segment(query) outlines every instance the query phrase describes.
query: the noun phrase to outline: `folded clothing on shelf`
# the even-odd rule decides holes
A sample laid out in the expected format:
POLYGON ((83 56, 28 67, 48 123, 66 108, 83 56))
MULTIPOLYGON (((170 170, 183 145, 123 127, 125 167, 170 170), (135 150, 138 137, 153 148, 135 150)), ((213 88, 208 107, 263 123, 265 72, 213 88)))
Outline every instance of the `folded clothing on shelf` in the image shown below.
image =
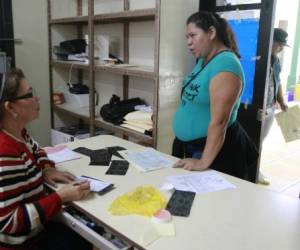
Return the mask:
POLYGON ((136 121, 126 121, 126 120, 121 124, 124 125, 124 124, 132 126, 146 130, 151 130, 153 127, 152 123, 150 124, 145 123, 136 121))
POLYGON ((153 127, 152 117, 152 113, 151 113, 144 111, 135 111, 128 113, 124 118, 124 120, 121 126, 124 127, 146 134, 146 131, 152 131, 153 127))
POLYGON ((132 121, 137 122, 148 124, 152 124, 152 116, 153 114, 149 112, 141 111, 133 111, 124 116, 124 120, 128 121, 132 121))

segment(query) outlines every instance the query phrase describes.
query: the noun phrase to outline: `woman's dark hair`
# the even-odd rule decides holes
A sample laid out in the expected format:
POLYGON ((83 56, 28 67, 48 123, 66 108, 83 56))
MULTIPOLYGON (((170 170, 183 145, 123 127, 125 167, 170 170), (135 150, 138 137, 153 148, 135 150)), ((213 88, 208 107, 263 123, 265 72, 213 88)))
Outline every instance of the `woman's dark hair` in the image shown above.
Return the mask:
POLYGON ((25 78, 25 76, 22 70, 17 68, 15 68, 10 70, 6 73, 4 77, 4 81, 0 82, 1 85, 3 84, 4 85, 0 87, 1 90, 3 87, 3 90, 0 97, 0 121, 3 117, 4 111, 4 105, 6 101, 13 100, 18 95, 18 91, 20 86, 21 80, 25 78))
POLYGON ((214 26, 216 30, 216 34, 219 40, 223 42, 225 46, 231 49, 236 55, 239 59, 241 57, 239 53, 237 45, 234 34, 231 28, 226 20, 215 13, 205 11, 201 11, 193 14, 187 19, 187 24, 193 23, 194 24, 199 28, 200 28, 206 32, 208 32, 210 27, 214 26))

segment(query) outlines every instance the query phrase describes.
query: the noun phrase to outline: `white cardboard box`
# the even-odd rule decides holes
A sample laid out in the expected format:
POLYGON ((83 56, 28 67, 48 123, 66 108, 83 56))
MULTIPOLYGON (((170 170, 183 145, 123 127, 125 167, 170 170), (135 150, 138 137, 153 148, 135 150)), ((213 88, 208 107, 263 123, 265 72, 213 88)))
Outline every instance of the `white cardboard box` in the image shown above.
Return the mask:
MULTIPOLYGON (((54 146, 58 144, 66 143, 71 142, 78 140, 75 136, 67 134, 57 130, 53 129, 51 129, 51 142, 52 146, 54 146)), ((90 135, 88 134, 87 133, 86 138, 90 135)))
MULTIPOLYGON (((55 129, 51 129, 51 142, 52 146, 54 146, 58 144, 61 144, 75 141, 81 139, 89 138, 90 136, 88 129, 86 133, 82 131, 80 132, 82 133, 78 133, 71 135, 61 131, 58 131, 62 128, 59 128, 55 129)), ((97 128, 95 132, 96 132, 96 135, 104 135, 113 134, 113 133, 106 130, 105 129, 97 128)))
POLYGON ((73 94, 67 91, 64 91, 63 93, 65 100, 66 103, 75 107, 88 107, 89 105, 89 94, 73 94))

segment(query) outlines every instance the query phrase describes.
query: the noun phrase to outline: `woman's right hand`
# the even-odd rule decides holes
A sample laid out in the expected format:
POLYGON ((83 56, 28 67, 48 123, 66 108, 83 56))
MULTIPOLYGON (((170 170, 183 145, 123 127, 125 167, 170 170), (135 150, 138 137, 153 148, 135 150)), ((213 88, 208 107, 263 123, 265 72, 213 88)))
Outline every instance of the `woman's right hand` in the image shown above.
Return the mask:
POLYGON ((172 166, 175 168, 182 168, 186 170, 193 171, 201 171, 207 169, 209 165, 205 164, 205 162, 201 159, 186 158, 178 161, 172 166))
POLYGON ((66 203, 67 202, 80 200, 86 197, 90 192, 90 186, 88 181, 84 181, 84 182, 73 184, 68 184, 63 187, 57 191, 57 193, 60 197, 62 201, 62 203, 66 203))

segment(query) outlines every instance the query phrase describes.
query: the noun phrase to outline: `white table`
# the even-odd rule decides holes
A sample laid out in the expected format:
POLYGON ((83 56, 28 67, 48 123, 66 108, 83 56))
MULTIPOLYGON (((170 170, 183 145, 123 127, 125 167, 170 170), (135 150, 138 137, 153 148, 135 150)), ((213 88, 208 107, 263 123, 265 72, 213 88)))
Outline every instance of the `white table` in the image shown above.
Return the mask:
MULTIPOLYGON (((172 216, 176 229, 176 237, 162 237, 144 248, 154 250, 180 249, 191 250, 233 250, 237 249, 248 250, 300 250, 300 200, 281 195, 246 181, 219 173, 238 188, 196 195, 189 218, 172 216)), ((73 203, 80 209, 117 234, 126 239, 132 244, 139 249, 142 230, 149 222, 148 218, 136 215, 124 216, 113 216, 107 210, 114 199, 137 186, 146 185, 159 186, 166 181, 165 177, 170 175, 190 173, 184 170, 171 168, 145 173, 138 172, 136 168, 130 166, 126 175, 122 176, 104 175, 108 167, 88 165, 90 161, 89 157, 83 156, 81 159, 67 162, 57 166, 60 170, 66 170, 76 175, 85 175, 90 176, 114 183, 116 188, 102 196, 94 194, 86 200, 73 203)), ((113 136, 104 135, 78 141, 68 144, 72 148, 82 146, 92 149, 98 149, 110 146, 121 146, 127 149, 135 149, 141 146, 113 136)))

